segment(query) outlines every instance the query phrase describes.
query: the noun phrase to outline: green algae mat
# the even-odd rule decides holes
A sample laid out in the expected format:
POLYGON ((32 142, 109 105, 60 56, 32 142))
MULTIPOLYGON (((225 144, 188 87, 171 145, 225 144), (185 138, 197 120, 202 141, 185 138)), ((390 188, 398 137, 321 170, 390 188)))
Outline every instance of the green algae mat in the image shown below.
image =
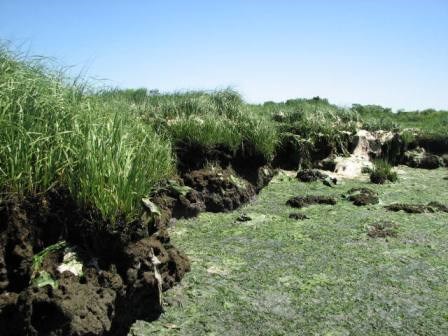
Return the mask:
POLYGON ((366 181, 345 180, 331 189, 320 182, 303 183, 282 172, 261 192, 255 201, 235 212, 219 214, 203 213, 198 218, 178 221, 171 230, 174 244, 185 251, 192 261, 192 270, 182 281, 180 285, 164 293, 165 313, 153 323, 137 322, 130 331, 130 335, 380 335, 448 335, 448 213, 440 212, 416 214, 386 211, 384 206, 395 202, 427 204, 432 201, 448 204, 448 169, 426 170, 398 167, 399 181, 392 184, 374 185, 366 181), (378 192, 379 204, 358 207, 340 196, 355 187, 368 187, 378 192), (288 198, 303 195, 317 195, 334 196, 338 201, 336 205, 314 205, 298 210, 285 205, 288 198), (396 224, 396 237, 372 238, 367 235, 372 224, 384 220, 396 224), (290 219, 289 214, 299 211, 310 218, 302 220, 290 219), (237 220, 243 213, 245 221, 237 220))

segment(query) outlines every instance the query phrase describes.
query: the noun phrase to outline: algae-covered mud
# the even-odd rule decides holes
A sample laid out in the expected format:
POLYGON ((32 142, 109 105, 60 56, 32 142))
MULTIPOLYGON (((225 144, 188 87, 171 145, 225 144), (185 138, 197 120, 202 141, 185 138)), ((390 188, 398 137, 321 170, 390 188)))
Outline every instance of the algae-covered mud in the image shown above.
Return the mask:
POLYGON ((385 206, 398 203, 427 205, 432 202, 448 204, 448 185, 446 168, 424 170, 397 166, 398 182, 381 185, 371 184, 366 180, 341 179, 332 189, 318 181, 305 184, 296 179, 294 173, 280 172, 253 202, 234 212, 217 214, 205 213, 194 219, 178 220, 170 232, 173 243, 184 251, 190 257, 192 269, 176 287, 166 293, 163 298, 164 311, 159 320, 150 323, 138 322, 131 328, 130 335, 392 335, 448 335, 448 213, 441 211, 410 213, 403 211, 386 211, 385 206), (294 196, 328 195, 337 199, 336 205, 316 204, 299 209, 309 219, 299 220, 289 217, 298 210, 285 203, 294 196), (378 195, 378 202, 357 207, 347 197, 356 193, 355 188, 369 188, 371 195, 378 195))

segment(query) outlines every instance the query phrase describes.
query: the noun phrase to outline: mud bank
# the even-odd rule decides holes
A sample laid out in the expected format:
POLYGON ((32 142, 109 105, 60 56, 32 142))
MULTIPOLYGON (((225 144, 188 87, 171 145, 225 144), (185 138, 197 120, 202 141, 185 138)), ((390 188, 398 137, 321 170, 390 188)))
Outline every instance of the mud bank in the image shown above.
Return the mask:
POLYGON ((67 190, 52 190, 44 194, 19 200, 13 196, 2 195, 0 203, 0 329, 5 336, 40 335, 126 335, 131 325, 137 320, 154 321, 162 312, 161 296, 163 292, 178 283, 190 268, 189 259, 171 244, 166 229, 174 218, 193 217, 204 211, 220 212, 233 210, 250 201, 273 177, 275 171, 268 166, 251 167, 254 170, 238 168, 244 178, 231 167, 208 166, 197 170, 187 170, 179 177, 160 182, 147 198, 142 199, 142 217, 130 223, 120 220, 113 223, 105 222, 95 209, 80 209, 67 190))
POLYGON ((160 211, 160 219, 157 224, 159 228, 168 225, 171 218, 189 218, 197 216, 200 213, 205 211, 212 212, 226 212, 234 210, 253 199, 260 190, 269 183, 276 171, 268 166, 259 167, 252 175, 252 180, 246 179, 237 174, 235 170, 231 167, 223 168, 216 166, 209 166, 209 167, 191 171, 184 173, 182 178, 179 177, 171 180, 162 182, 155 191, 151 193, 151 200, 160 211))
POLYGON ((417 135, 411 140, 407 140, 404 134, 394 134, 394 136, 387 142, 382 145, 381 152, 381 157, 394 164, 403 164, 414 168, 433 169, 444 166, 448 166, 447 161, 445 161, 446 154, 448 154, 448 137, 424 135, 417 135))
POLYGON ((383 159, 394 165, 401 164, 416 168, 432 169, 448 165, 448 137, 421 135, 415 135, 411 141, 405 133, 395 133, 383 131, 370 132, 362 129, 354 133, 342 132, 336 137, 338 141, 331 140, 323 136, 312 142, 294 134, 285 134, 281 137, 273 163, 274 167, 291 170, 313 168, 320 169, 333 172, 335 177, 352 178, 357 178, 362 175, 363 170, 372 168, 372 159, 383 159))
POLYGON ((13 197, 2 196, 0 208, 0 327, 1 335, 126 335, 132 323, 138 319, 150 321, 156 319, 162 311, 160 299, 163 291, 173 286, 190 268, 187 257, 171 245, 169 237, 164 230, 158 229, 151 223, 145 224, 140 220, 120 228, 120 223, 113 225, 105 222, 93 211, 87 212, 78 208, 67 192, 62 190, 53 190, 43 195, 26 198, 20 201, 13 197))

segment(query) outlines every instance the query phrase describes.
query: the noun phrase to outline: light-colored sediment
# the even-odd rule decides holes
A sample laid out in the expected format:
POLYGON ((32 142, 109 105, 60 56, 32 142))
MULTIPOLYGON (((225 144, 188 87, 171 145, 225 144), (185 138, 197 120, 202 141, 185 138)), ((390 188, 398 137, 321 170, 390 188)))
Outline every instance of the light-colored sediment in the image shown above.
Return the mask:
POLYGON ((336 166, 334 173, 326 171, 331 177, 351 179, 360 179, 364 178, 362 172, 364 168, 373 168, 373 165, 371 161, 371 154, 378 154, 379 148, 387 141, 391 140, 393 136, 392 132, 379 131, 375 132, 370 132, 366 130, 359 130, 356 135, 358 138, 358 142, 353 152, 350 156, 346 157, 339 156, 334 159, 336 166), (376 144, 373 149, 372 144, 376 144))

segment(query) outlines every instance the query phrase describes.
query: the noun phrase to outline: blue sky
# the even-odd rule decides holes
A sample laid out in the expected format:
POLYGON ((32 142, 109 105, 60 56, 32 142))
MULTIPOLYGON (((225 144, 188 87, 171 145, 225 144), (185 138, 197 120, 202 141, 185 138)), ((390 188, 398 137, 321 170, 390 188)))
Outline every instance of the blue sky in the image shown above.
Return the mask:
POLYGON ((190 89, 213 89, 231 86, 240 91, 248 102, 279 101, 290 98, 320 96, 340 105, 355 103, 376 103, 394 108, 419 109, 430 107, 448 109, 448 0, 341 0, 289 1, 285 0, 161 1, 122 1, 0 0, 0 38, 11 41, 30 53, 54 57, 63 65, 75 65, 74 72, 84 70, 93 78, 108 79, 104 83, 112 86, 157 88, 163 91, 190 89))

